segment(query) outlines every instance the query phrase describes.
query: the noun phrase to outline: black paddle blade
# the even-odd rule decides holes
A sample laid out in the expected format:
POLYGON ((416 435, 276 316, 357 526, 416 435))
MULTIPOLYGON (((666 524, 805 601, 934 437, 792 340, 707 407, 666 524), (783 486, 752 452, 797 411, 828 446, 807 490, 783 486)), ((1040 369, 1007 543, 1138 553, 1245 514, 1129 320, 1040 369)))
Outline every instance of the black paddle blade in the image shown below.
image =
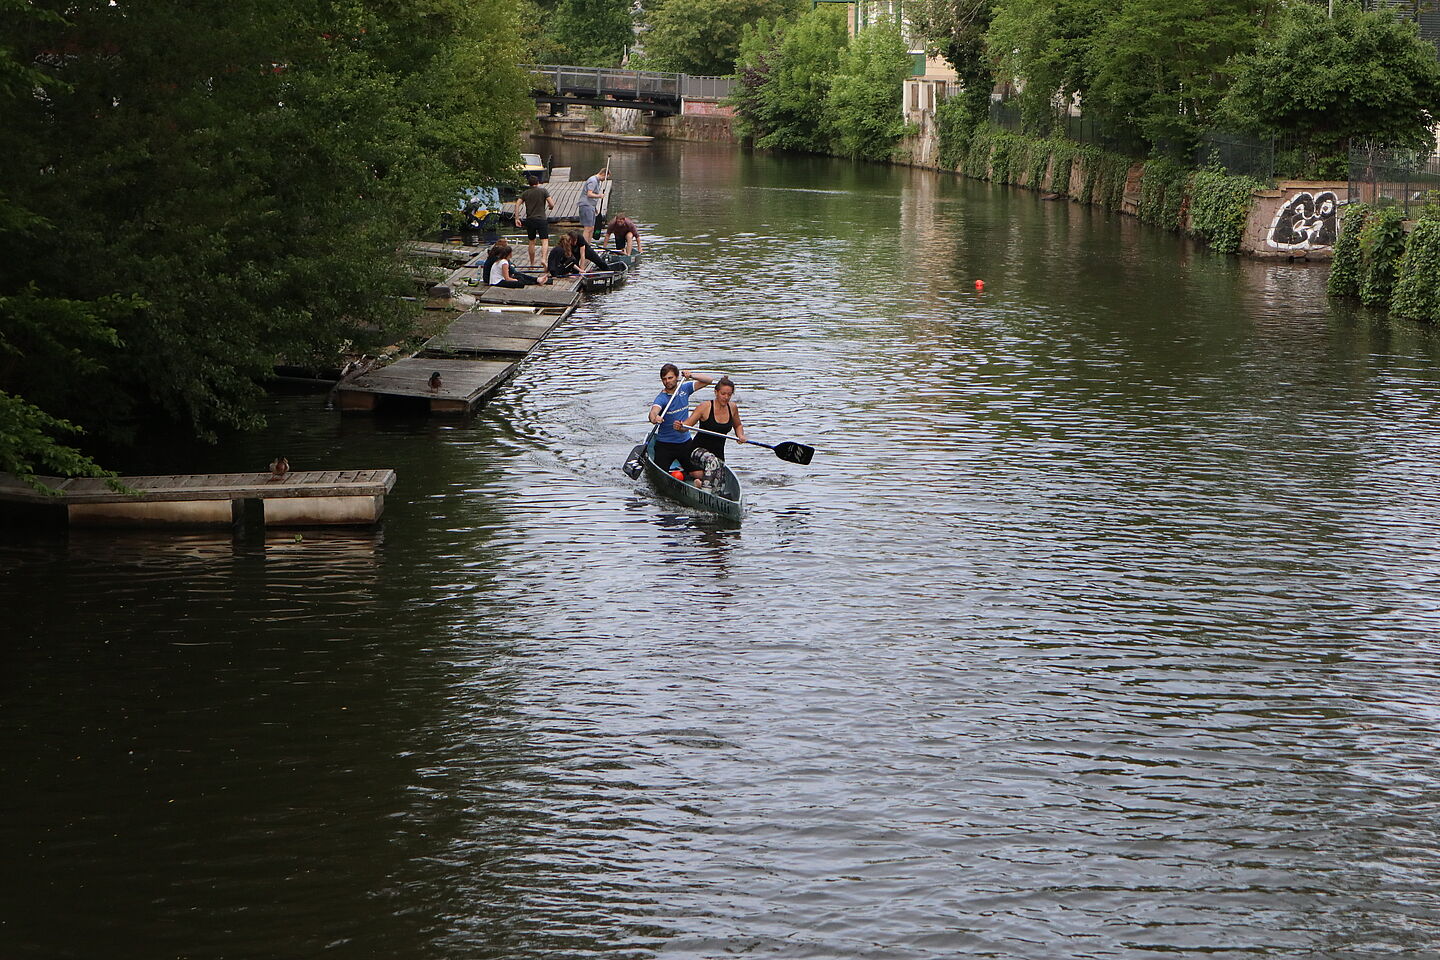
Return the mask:
POLYGON ((773 446, 777 458, 802 465, 810 465, 816 450, 809 446, 789 441, 785 441, 773 446))
POLYGON ((630 452, 622 467, 622 472, 632 480, 639 478, 643 471, 642 458, 645 452, 645 444, 641 443, 635 446, 630 452))

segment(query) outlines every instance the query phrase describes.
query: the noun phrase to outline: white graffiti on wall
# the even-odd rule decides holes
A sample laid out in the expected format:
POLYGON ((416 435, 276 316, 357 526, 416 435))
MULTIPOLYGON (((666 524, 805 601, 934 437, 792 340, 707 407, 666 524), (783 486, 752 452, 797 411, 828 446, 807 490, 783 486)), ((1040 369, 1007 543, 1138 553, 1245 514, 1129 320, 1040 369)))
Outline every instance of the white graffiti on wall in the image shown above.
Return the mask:
POLYGON ((1267 235, 1267 242, 1270 247, 1285 250, 1307 250, 1334 245, 1337 234, 1337 219, 1339 202, 1334 192, 1326 191, 1315 195, 1308 191, 1303 191, 1293 196, 1278 212, 1267 235))

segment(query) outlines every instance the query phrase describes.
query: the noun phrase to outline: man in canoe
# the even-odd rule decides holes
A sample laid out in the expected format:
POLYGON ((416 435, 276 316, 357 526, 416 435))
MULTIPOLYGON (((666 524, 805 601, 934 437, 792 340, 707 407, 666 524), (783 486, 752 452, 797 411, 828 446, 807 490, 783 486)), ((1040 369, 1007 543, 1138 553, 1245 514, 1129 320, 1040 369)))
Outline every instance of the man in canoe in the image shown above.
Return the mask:
POLYGON ((682 371, 672 363, 666 363, 661 367, 660 375, 662 390, 656 397, 649 410, 649 422, 657 424, 654 461, 663 470, 670 471, 672 461, 677 461, 691 479, 703 477, 703 470, 692 470, 690 456, 694 443, 693 439, 679 429, 690 416, 689 400, 697 386, 709 385, 713 379, 707 375, 691 371, 682 371))

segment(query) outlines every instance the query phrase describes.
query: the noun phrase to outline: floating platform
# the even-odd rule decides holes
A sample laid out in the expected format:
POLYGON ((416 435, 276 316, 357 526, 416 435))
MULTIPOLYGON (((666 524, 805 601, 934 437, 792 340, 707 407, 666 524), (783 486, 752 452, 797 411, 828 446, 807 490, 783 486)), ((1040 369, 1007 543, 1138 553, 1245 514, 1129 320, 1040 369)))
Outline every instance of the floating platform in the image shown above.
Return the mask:
POLYGON ((477 359, 409 358, 342 382, 337 387, 338 404, 342 411, 374 411, 385 405, 422 405, 432 414, 463 415, 474 410, 510 378, 519 366, 518 359, 483 360, 477 359), (440 373, 440 384, 434 388, 429 384, 433 373, 440 373))
POLYGON ((509 356, 524 357, 570 314, 570 310, 479 307, 461 316, 443 333, 426 342, 418 356, 434 358, 489 356, 500 357, 509 356))
POLYGON ((110 488, 104 480, 91 478, 37 477, 40 482, 59 493, 53 495, 42 494, 12 474, 0 474, 0 503, 62 516, 71 526, 167 527, 369 525, 381 520, 385 497, 397 479, 390 468, 346 471, 297 471, 276 480, 268 473, 217 474, 120 477, 118 482, 135 493, 121 493, 110 488))
POLYGON ((627 146, 648 146, 654 141, 655 137, 647 135, 624 134, 595 131, 569 131, 562 128, 551 128, 530 134, 533 138, 583 142, 595 142, 627 146))

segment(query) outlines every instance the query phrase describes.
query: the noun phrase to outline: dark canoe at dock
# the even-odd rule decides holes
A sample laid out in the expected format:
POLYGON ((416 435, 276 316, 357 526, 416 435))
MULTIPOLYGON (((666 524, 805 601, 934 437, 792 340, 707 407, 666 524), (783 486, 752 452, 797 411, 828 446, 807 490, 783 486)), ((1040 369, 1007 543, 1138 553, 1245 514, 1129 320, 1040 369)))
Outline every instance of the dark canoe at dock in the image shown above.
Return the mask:
POLYGON ((623 283, 628 273, 628 267, 626 263, 616 258, 611 258, 611 268, 606 270, 593 271, 580 275, 580 288, 587 292, 594 292, 611 289, 623 283))
POLYGON ((659 493, 668 498, 698 509, 704 510, 735 521, 741 521, 743 513, 743 496, 738 479, 723 461, 719 489, 713 492, 695 487, 692 483, 679 480, 653 461, 654 437, 653 432, 646 442, 642 461, 645 473, 659 493))

